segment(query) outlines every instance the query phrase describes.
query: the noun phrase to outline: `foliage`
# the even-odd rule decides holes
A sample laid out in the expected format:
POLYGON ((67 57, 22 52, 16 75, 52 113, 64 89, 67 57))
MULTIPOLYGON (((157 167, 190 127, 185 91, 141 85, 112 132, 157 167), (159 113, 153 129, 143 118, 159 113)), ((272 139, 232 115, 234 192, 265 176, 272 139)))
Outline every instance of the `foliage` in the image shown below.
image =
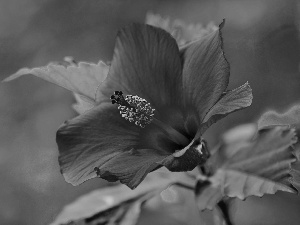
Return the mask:
POLYGON ((142 205, 148 200, 157 195, 171 185, 179 185, 183 186, 192 184, 193 181, 188 177, 186 177, 182 174, 171 174, 163 171, 159 171, 148 176, 146 180, 137 188, 135 190, 131 190, 124 185, 120 185, 112 186, 97 190, 80 197, 76 201, 65 207, 55 220, 51 225, 68 224, 76 225, 107 224, 113 225, 112 224, 135 225, 139 217, 142 205))
POLYGON ((252 134, 247 137, 248 133, 243 130, 248 129, 253 130, 249 125, 236 128, 236 130, 228 132, 239 133, 247 133, 243 138, 235 139, 222 143, 208 162, 214 170, 213 175, 209 177, 200 176, 197 185, 196 191, 198 206, 200 210, 211 209, 224 197, 237 197, 243 200, 247 197, 252 196, 257 196, 261 197, 265 194, 275 194, 278 190, 294 193, 298 192, 293 188, 293 182, 290 178, 291 174, 291 164, 297 160, 294 154, 293 145, 297 142, 295 130, 284 127, 276 127, 267 131, 259 131, 254 139, 252 134))
POLYGON ((57 132, 57 142, 60 153, 59 160, 62 172, 68 182, 77 185, 91 178, 100 177, 109 181, 119 181, 136 190, 131 190, 122 184, 94 191, 80 198, 66 207, 52 224, 113 224, 132 225, 137 223, 143 204, 171 185, 178 185, 195 192, 195 200, 199 210, 212 209, 227 198, 238 198, 243 200, 250 196, 261 196, 282 191, 292 193, 299 193, 300 181, 299 161, 300 155, 300 145, 298 141, 300 129, 300 106, 296 105, 285 113, 281 114, 271 111, 262 115, 257 124, 241 125, 224 133, 217 146, 210 150, 202 136, 210 126, 230 113, 250 106, 252 102, 252 91, 248 83, 230 91, 226 90, 229 82, 229 64, 224 55, 222 33, 223 22, 218 28, 212 24, 204 28, 200 24, 187 26, 182 20, 173 22, 156 15, 148 14, 146 21, 150 26, 135 24, 121 30, 117 37, 114 57, 110 66, 101 61, 97 64, 82 62, 77 63, 73 60, 68 59, 62 64, 52 63, 45 67, 29 69, 25 67, 3 81, 11 81, 21 76, 30 74, 60 86, 74 93, 77 102, 72 106, 80 115, 62 125, 57 132), (150 126, 143 130, 123 119, 109 101, 118 102, 119 108, 130 106, 132 116, 134 106, 127 102, 122 104, 122 94, 121 89, 129 95, 139 94, 143 100, 147 99, 157 108, 158 116, 150 126), (183 182, 186 177, 176 176, 173 172, 184 172, 193 170, 196 166, 198 170, 187 174, 193 181, 183 182), (171 170, 160 177, 157 173, 147 174, 163 166, 171 170), (118 97, 109 99, 112 89, 118 97))

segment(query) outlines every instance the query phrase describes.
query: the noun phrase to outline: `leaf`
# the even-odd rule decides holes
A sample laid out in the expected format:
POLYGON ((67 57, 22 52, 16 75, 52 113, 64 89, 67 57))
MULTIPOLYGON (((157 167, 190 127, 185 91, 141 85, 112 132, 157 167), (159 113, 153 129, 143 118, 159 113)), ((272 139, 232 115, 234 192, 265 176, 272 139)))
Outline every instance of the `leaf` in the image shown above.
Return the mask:
POLYGON ((157 14, 149 13, 147 13, 145 21, 145 23, 153 26, 161 28, 165 30, 171 34, 174 37, 180 47, 181 46, 186 44, 189 42, 197 40, 206 35, 212 32, 217 30, 218 28, 215 24, 211 22, 205 26, 199 23, 197 24, 187 24, 183 21, 178 19, 172 21, 169 17, 164 18, 157 14))
POLYGON ((66 67, 62 65, 52 63, 44 67, 39 67, 31 69, 23 68, 18 71, 14 74, 6 78, 3 82, 11 81, 24 75, 33 75, 62 87, 79 95, 86 101, 94 105, 95 99, 95 94, 98 87, 101 83, 106 77, 108 72, 109 67, 101 61, 97 64, 84 62, 80 62, 76 65, 77 64, 72 64, 66 67))
POLYGON ((104 224, 111 224, 131 225, 136 224, 137 220, 138 220, 142 204, 149 199, 164 190, 169 186, 178 182, 186 184, 192 181, 186 176, 183 177, 183 174, 155 172, 154 174, 148 175, 145 181, 135 189, 133 191, 124 185, 119 185, 105 188, 93 191, 90 193, 79 198, 74 202, 66 206, 51 225, 68 224, 79 225, 104 224))
MULTIPOLYGON (((254 139, 244 138, 240 141, 227 139, 219 148, 212 157, 208 163, 215 166, 213 175, 209 177, 199 177, 196 191, 197 203, 200 210, 208 209, 212 209, 218 201, 225 197, 237 197, 242 200, 250 196, 261 196, 265 194, 273 194, 280 190, 293 193, 297 193, 291 182, 291 164, 296 161, 292 146, 296 143, 297 139, 294 129, 290 129, 286 127, 276 127, 260 134, 254 139)), ((250 132, 244 136, 251 137, 250 132)), ((245 129, 245 127, 241 127, 238 129, 245 129)))
POLYGON ((258 128, 261 129, 268 128, 266 127, 277 125, 290 125, 299 127, 300 123, 300 105, 295 105, 285 112, 281 114, 274 111, 269 111, 263 114, 258 121, 258 128))
MULTIPOLYGON (((224 142, 229 144, 231 143, 235 143, 247 141, 251 141, 253 139, 257 132, 257 127, 255 124, 251 123, 247 124, 245 124, 239 125, 232 129, 231 129, 224 134, 223 135, 223 140, 224 142)), ((232 151, 231 149, 230 151, 232 151)))
POLYGON ((210 182, 210 187, 203 190, 202 193, 198 193, 198 196, 201 196, 197 201, 198 208, 201 210, 208 209, 212 210, 217 203, 225 196, 230 197, 237 197, 242 200, 250 196, 257 196, 261 197, 265 194, 274 194, 278 191, 292 192, 290 188, 282 184, 271 181, 267 179, 263 179, 260 177, 246 173, 241 172, 232 170, 223 170, 221 169, 211 178, 207 180, 210 182))
MULTIPOLYGON (((272 127, 280 125, 295 128, 297 133, 298 139, 300 138, 300 105, 295 105, 283 113, 278 113, 274 111, 269 111, 263 114, 258 121, 258 126, 259 130, 263 130, 272 128, 272 127)), ((294 150, 294 154, 297 159, 297 161, 293 163, 292 162, 292 166, 291 175, 292 175, 291 182, 293 185, 298 191, 299 194, 300 192, 300 145, 299 140, 298 142, 295 146, 294 150)))
POLYGON ((90 217, 77 220, 65 223, 63 224, 70 225, 88 225, 101 224, 105 225, 106 224, 111 225, 115 224, 122 225, 133 225, 137 223, 141 209, 142 204, 147 200, 155 195, 153 194, 155 193, 149 193, 148 195, 144 195, 141 197, 137 197, 136 199, 132 199, 121 204, 108 209, 98 213, 90 217))
POLYGON ((92 109, 95 105, 92 103, 87 101, 80 95, 76 93, 73 93, 76 101, 76 103, 72 105, 73 109, 79 114, 82 114, 88 110, 92 109))

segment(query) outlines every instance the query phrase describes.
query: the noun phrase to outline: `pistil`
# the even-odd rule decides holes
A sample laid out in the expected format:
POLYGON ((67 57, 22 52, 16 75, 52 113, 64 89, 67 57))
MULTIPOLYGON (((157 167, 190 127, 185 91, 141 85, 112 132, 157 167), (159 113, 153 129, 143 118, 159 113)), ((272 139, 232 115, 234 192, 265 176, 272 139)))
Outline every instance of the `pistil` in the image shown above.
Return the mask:
POLYGON ((114 95, 111 96, 112 104, 116 104, 115 103, 119 104, 118 108, 120 111, 121 116, 130 122, 136 123, 134 124, 143 128, 152 122, 155 109, 152 109, 150 104, 146 100, 141 98, 137 96, 128 95, 124 98, 122 91, 116 91, 115 90, 114 95))

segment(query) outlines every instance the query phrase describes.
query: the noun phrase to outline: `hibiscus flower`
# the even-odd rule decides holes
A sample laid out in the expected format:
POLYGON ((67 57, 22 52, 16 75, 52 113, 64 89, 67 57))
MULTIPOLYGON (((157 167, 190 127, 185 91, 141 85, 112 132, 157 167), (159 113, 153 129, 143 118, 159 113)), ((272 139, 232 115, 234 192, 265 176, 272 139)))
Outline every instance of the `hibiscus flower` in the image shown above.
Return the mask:
POLYGON ((61 170, 67 182, 77 185, 91 178, 100 177, 109 181, 119 181, 133 189, 139 185, 148 173, 164 166, 171 171, 191 171, 198 165, 203 165, 210 156, 203 139, 202 135, 208 127, 231 112, 250 106, 252 101, 251 87, 247 83, 240 87, 230 91, 225 91, 228 85, 230 73, 229 64, 224 55, 221 31, 222 23, 219 29, 179 49, 175 39, 166 31, 149 25, 139 24, 133 24, 121 29, 118 33, 113 57, 107 78, 100 85, 96 94, 96 106, 75 118, 64 123, 57 132, 57 140, 61 170))

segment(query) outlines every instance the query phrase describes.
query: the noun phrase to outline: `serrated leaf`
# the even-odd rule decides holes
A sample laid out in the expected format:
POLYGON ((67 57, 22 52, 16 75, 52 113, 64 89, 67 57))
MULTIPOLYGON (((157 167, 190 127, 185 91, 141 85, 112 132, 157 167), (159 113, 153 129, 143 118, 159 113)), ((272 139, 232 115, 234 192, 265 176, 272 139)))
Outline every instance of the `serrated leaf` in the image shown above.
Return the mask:
POLYGON ((135 189, 133 191, 124 185, 119 185, 96 190, 86 195, 82 196, 69 205, 66 206, 51 225, 59 225, 63 224, 76 225, 108 224, 113 225, 113 224, 130 225, 136 224, 137 220, 138 220, 142 204, 149 199, 162 191, 172 184, 179 182, 187 183, 192 181, 187 176, 183 177, 183 174, 179 174, 156 172, 147 177, 145 181, 135 189))
POLYGON ((214 176, 208 179, 210 183, 209 187, 204 189, 201 193, 202 194, 198 193, 197 204, 200 210, 208 209, 212 210, 217 203, 225 196, 230 197, 236 197, 242 200, 250 196, 257 196, 261 197, 265 194, 274 194, 279 191, 293 192, 292 189, 282 184, 274 182, 268 179, 261 178, 261 177, 238 171, 233 170, 219 169, 214 176))
MULTIPOLYGON (((294 106, 287 110, 286 112, 282 113, 278 113, 274 111, 269 111, 263 114, 258 121, 258 128, 262 131, 277 126, 286 126, 290 127, 295 128, 297 133, 298 139, 300 138, 300 105, 294 105, 294 106)), ((293 152, 297 160, 296 162, 292 163, 291 170, 291 183, 298 191, 299 194, 300 192, 300 145, 299 141, 298 141, 293 150, 293 152)))
POLYGON ((300 124, 300 105, 295 105, 285 112, 281 114, 274 111, 269 111, 263 114, 258 121, 258 127, 259 129, 263 129, 271 126, 282 125, 286 125, 299 126, 300 124))
POLYGON ((276 127, 263 133, 259 133, 255 140, 246 138, 238 142, 235 138, 233 142, 228 141, 222 144, 207 164, 215 165, 213 176, 209 177, 200 177, 196 188, 197 203, 200 210, 208 209, 212 209, 218 201, 225 197, 237 197, 241 199, 251 196, 261 196, 264 194, 273 194, 280 190, 281 191, 296 193, 290 179, 291 175, 291 165, 296 159, 292 147, 297 141, 295 131, 286 127, 276 127))
POLYGON ((106 77, 108 72, 108 66, 101 61, 97 64, 84 62, 80 62, 76 65, 77 64, 72 64, 66 67, 62 65, 52 63, 47 66, 34 68, 33 69, 23 68, 18 71, 14 74, 6 78, 3 82, 8 82, 25 75, 33 75, 62 87, 79 95, 86 101, 91 102, 89 103, 94 104, 95 98, 95 94, 98 87, 101 83, 106 77))

